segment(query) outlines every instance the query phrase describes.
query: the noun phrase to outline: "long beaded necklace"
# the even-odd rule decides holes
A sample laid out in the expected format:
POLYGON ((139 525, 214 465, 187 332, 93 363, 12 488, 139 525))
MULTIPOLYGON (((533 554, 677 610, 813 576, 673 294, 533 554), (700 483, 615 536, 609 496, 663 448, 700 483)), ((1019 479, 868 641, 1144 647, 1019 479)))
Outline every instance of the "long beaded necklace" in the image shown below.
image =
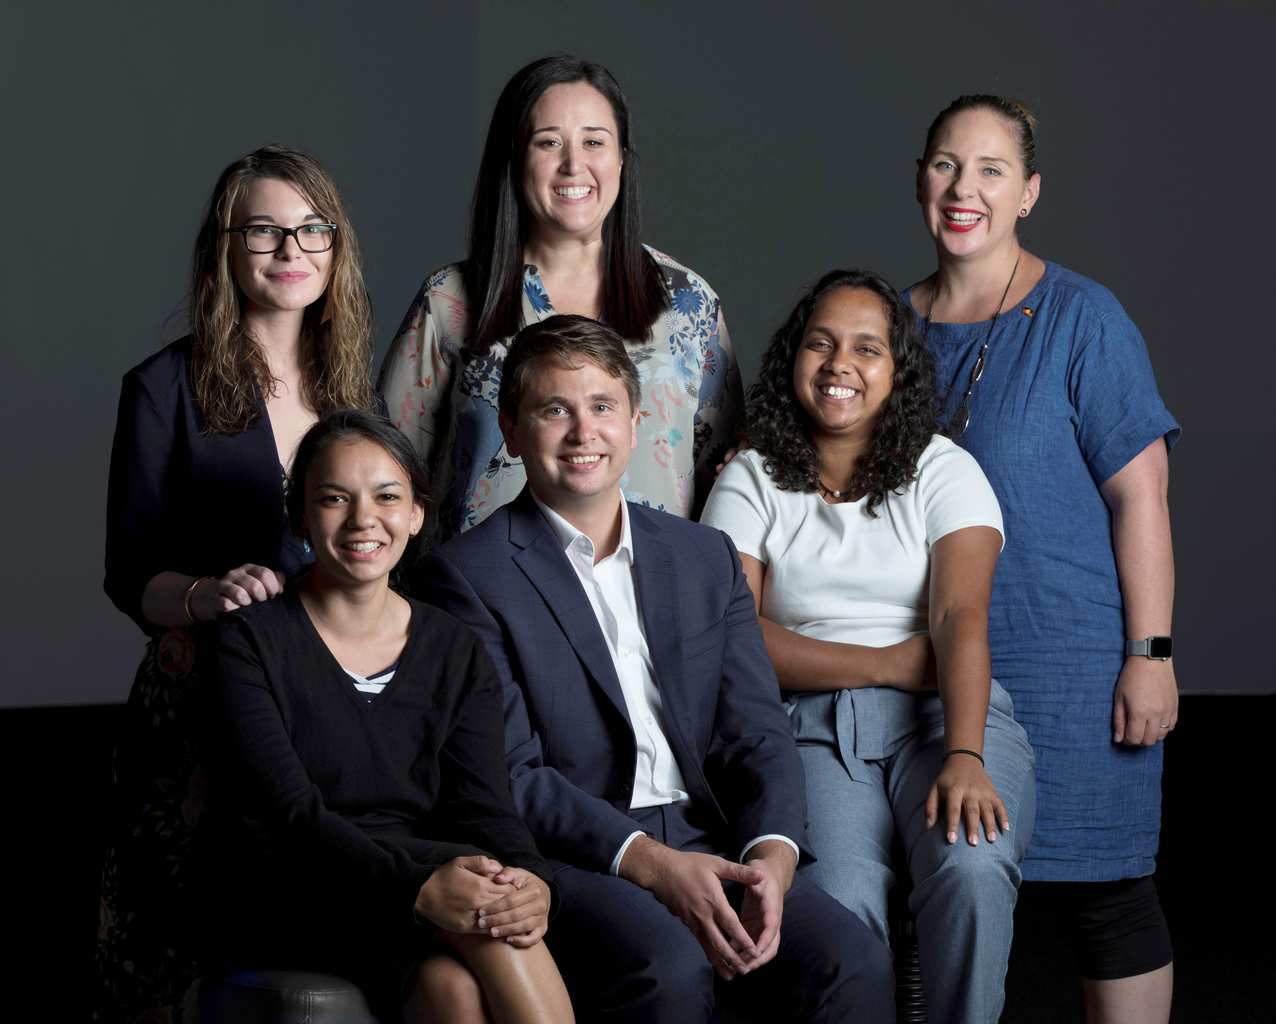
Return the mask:
MULTIPOLYGON (((1020 249, 1001 298, 991 320, 975 364, 972 370, 968 386, 958 407, 949 424, 949 437, 955 440, 963 434, 969 425, 971 416, 971 398, 976 385, 982 377, 986 364, 986 358, 995 325, 1001 313, 1020 264, 1023 249, 1020 249)), ((930 307, 925 318, 925 336, 928 336, 937 291, 938 277, 931 295, 930 307)))

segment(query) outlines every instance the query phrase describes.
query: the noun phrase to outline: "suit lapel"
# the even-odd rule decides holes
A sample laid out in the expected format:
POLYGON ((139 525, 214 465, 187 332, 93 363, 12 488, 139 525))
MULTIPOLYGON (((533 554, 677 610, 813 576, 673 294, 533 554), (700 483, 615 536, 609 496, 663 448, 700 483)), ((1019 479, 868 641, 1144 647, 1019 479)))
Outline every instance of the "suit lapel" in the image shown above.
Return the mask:
POLYGON ((525 489, 510 507, 510 541, 518 550, 512 558, 545 602, 591 678, 632 729, 622 691, 606 642, 589 601, 559 542, 531 497, 530 490, 525 489))

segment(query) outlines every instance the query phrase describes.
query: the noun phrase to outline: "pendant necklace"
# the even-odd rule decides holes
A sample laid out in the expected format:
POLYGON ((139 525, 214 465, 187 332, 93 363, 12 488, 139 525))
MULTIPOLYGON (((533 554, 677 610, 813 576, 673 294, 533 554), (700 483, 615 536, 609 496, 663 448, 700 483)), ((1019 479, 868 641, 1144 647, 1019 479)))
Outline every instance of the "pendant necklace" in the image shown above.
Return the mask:
POLYGON ((851 492, 849 488, 840 492, 825 485, 822 479, 817 478, 817 486, 821 494, 838 502, 844 501, 851 492))
MULTIPOLYGON (((975 386, 982 377, 986 364, 986 358, 995 325, 1001 313, 1020 264, 1023 249, 1020 249, 998 305, 991 319, 964 395, 948 426, 948 436, 954 440, 962 436, 970 422, 971 399, 975 386)), ((932 293, 930 307, 925 318, 925 337, 929 333, 938 284, 938 275, 932 293)))

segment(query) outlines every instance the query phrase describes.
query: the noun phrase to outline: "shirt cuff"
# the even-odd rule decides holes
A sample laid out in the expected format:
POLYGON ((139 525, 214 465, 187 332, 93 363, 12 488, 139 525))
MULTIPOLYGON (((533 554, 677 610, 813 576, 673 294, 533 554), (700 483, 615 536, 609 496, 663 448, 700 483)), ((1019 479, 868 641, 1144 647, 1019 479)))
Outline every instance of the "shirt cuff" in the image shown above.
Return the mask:
POLYGON ((796 843, 788 837, 780 834, 766 834, 755 838, 745 845, 740 855, 739 859, 742 864, 752 848, 762 842, 770 840, 778 840, 789 846, 793 851, 797 862, 801 861, 800 851, 796 843))
POLYGON ((639 830, 630 834, 622 844, 612 861, 610 867, 610 873, 613 877, 618 875, 620 865, 627 850, 635 839, 646 834, 643 831, 639 830))

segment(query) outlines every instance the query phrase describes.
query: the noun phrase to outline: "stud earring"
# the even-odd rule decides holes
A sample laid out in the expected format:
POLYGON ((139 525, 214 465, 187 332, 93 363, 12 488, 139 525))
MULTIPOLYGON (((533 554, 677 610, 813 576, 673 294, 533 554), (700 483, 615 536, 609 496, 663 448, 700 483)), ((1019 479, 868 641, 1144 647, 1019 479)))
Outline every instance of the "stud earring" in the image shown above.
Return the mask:
POLYGON ((1027 216, 1028 212, 1027 208, 1021 208, 1018 215, 1022 218, 1027 216))

